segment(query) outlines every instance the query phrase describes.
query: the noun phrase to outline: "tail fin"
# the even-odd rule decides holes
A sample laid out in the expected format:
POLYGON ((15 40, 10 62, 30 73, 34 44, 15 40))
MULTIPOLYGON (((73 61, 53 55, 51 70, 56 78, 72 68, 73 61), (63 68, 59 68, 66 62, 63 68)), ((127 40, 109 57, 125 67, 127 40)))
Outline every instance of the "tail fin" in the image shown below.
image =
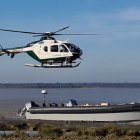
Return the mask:
POLYGON ((1 44, 0 45, 0 55, 1 57, 4 53, 5 55, 5 52, 1 44))
POLYGON ((3 55, 3 49, 1 43, 0 46, 0 56, 3 55))

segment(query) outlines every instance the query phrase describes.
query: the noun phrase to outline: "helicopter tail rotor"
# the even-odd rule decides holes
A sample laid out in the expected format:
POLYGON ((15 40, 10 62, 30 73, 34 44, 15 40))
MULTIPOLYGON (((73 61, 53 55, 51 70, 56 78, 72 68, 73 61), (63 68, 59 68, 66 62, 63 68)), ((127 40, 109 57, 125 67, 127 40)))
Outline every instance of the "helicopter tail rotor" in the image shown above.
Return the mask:
POLYGON ((0 55, 1 57, 4 53, 5 54, 4 50, 1 44, 0 45, 0 55))
POLYGON ((14 58, 15 55, 16 54, 9 51, 8 50, 3 48, 1 44, 0 45, 0 56, 4 55, 5 54, 6 54, 12 58, 14 58))
POLYGON ((3 54, 3 52, 1 48, 0 49, 0 56, 4 55, 3 54))

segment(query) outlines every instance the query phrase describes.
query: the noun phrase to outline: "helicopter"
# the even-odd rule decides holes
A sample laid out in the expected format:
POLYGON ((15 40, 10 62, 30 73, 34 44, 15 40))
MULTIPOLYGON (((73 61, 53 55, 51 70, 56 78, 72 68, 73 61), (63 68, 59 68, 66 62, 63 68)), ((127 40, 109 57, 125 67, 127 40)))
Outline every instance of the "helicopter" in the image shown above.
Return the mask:
POLYGON ((12 32, 19 33, 30 34, 35 36, 33 37, 37 37, 41 36, 42 37, 38 40, 33 42, 31 42, 24 46, 20 47, 9 48, 5 49, 0 44, 0 56, 6 54, 12 58, 14 58, 15 55, 19 53, 26 53, 34 59, 40 63, 41 64, 25 64, 25 66, 33 67, 50 68, 72 68, 77 67, 79 66, 81 62, 80 61, 77 65, 75 60, 80 59, 83 53, 83 52, 80 48, 73 44, 66 41, 61 41, 57 40, 52 36, 63 35, 97 35, 95 34, 61 34, 57 32, 59 32, 68 28, 70 27, 68 26, 63 28, 62 28, 54 32, 44 32, 46 33, 38 32, 33 32, 14 30, 4 29, 0 29, 0 31, 12 32))

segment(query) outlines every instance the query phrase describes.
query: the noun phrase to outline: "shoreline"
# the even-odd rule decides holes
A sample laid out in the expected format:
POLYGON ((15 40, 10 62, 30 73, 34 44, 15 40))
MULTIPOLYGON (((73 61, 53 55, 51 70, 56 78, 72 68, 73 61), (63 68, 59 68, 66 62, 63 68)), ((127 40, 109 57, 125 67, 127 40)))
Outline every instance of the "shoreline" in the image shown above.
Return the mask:
POLYGON ((24 88, 42 88, 40 89, 45 88, 68 88, 66 89, 71 88, 140 88, 140 83, 131 83, 123 82, 117 83, 119 82, 114 83, 102 82, 87 82, 85 83, 0 83, 0 89, 5 88, 9 89, 12 88, 16 88, 14 89, 19 88, 19 89, 24 88))

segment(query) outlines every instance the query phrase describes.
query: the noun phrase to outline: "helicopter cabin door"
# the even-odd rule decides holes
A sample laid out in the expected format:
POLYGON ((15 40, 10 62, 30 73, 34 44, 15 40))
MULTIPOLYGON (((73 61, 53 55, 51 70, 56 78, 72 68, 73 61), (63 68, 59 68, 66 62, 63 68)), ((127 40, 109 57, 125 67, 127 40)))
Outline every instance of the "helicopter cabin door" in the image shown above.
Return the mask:
POLYGON ((59 50, 58 45, 52 45, 51 47, 50 45, 50 50, 51 54, 50 52, 51 56, 49 57, 52 57, 53 60, 53 58, 56 59, 61 57, 59 50))
POLYGON ((69 51, 67 47, 63 44, 62 43, 59 47, 59 52, 60 50, 61 57, 69 57, 69 51))

